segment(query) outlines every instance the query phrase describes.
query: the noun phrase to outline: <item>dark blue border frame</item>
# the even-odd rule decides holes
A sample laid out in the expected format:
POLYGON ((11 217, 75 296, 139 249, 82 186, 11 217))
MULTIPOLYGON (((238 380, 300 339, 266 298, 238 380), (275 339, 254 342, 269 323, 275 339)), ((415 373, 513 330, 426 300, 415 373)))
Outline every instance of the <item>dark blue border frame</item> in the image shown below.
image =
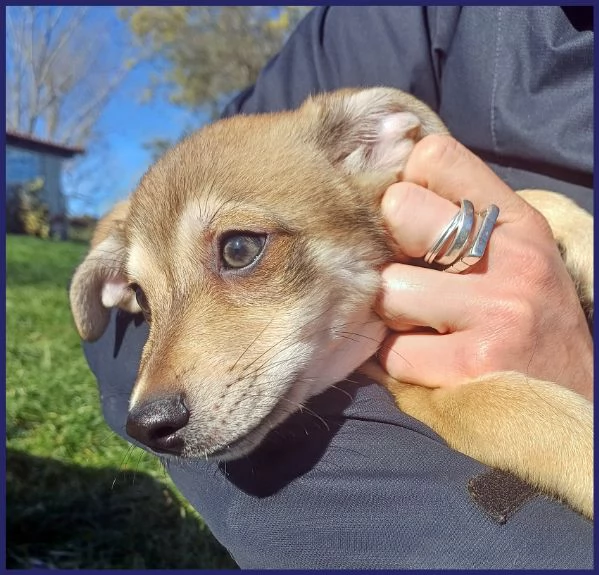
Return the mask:
MULTIPOLYGON (((6 566, 6 468, 6 210, 1 210, 0 215, 0 221, 4 259, 2 269, 2 286, 4 303, 1 307, 2 318, 4 325, 4 330, 0 330, 4 352, 4 359, 2 368, 4 391, 0 400, 4 434, 4 441, 0 453, 0 457, 3 479, 0 483, 0 558, 0 571, 7 571, 6 566)), ((595 6, 592 2, 561 2, 562 5, 577 6, 595 6)), ((178 5, 182 3, 172 2, 147 2, 148 5, 178 5)), ((205 573, 236 573, 231 570, 206 570, 205 573)), ((594 351, 596 357, 598 344, 595 337, 598 328, 594 325, 594 351)), ((94 573, 101 574, 107 572, 103 570, 80 570, 81 573, 94 573)), ((243 2, 219 2, 218 5, 228 5, 251 4, 243 2)), ((133 570, 129 571, 113 570, 108 572, 119 573, 146 572, 133 570)), ((599 92, 599 88, 595 81, 594 86, 595 103, 599 92)), ((599 10, 594 11, 594 26, 599 20, 599 10)), ((6 59, 6 44, 4 44, 4 58, 1 63, 4 71, 6 59)), ((284 573, 310 573, 305 570, 284 571, 284 573)), ((389 573, 393 571, 382 571, 360 571, 364 573, 389 573)), ((595 112, 593 130, 597 133, 597 116, 595 112)), ((320 4, 304 2, 297 5, 317 6, 320 4)), ((0 27, 5 33, 5 19, 1 19, 0 27)), ((27 572, 34 573, 45 573, 46 570, 33 570, 27 572)), ((597 239, 598 224, 595 222, 595 244, 597 239)), ((182 570, 177 573, 196 573, 196 571, 188 570, 182 570)), ((495 3, 487 1, 477 3, 483 5, 487 4, 494 5, 495 3)), ((156 570, 155 573, 166 573, 171 572, 166 570, 156 570)), ((463 571, 455 571, 444 571, 441 573, 459 573, 463 571)), ((29 3, 18 2, 10 5, 25 5, 29 3)), ((440 5, 453 5, 454 3, 439 2, 440 5)), ((5 90, 0 97, 5 103, 5 90)), ((326 573, 337 573, 340 571, 320 571, 326 573)), ((248 570, 249 573, 259 573, 262 571, 248 570)), ((352 2, 347 5, 358 5, 363 3, 352 2)), ((595 163, 598 158, 597 149, 595 149, 595 163)), ((5 146, 5 132, 1 137, 5 146)), ((5 163, 2 163, 2 171, 5 172, 5 163)), ((569 571, 573 573, 581 573, 584 571, 569 571)), ((380 2, 381 5, 394 3, 380 2)), ((597 271, 595 267, 595 280, 597 275, 597 271)), ((517 5, 525 3, 515 3, 512 5, 517 5)), ((595 57, 598 52, 595 48, 595 57)), ((63 572, 61 569, 54 572, 63 572)), ((265 5, 278 5, 274 3, 265 5)), ((126 3, 122 6, 133 4, 126 3)), ((276 573, 279 571, 268 571, 276 573)), ((595 70, 597 65, 595 60, 595 70)))
MULTIPOLYGON (((0 567, 6 569, 6 481, 6 209, 1 210, 0 219, 1 233, 3 249, 2 281, 3 303, 0 307, 2 315, 2 323, 5 327, 0 331, 2 340, 2 348, 4 351, 2 366, 2 379, 4 392, 0 399, 0 403, 2 407, 0 416, 3 422, 3 428, 4 440, 1 447, 0 456, 2 475, 2 481, 0 481, 0 543, 1 547, 0 556, 0 567)), ((4 43, 4 57, 2 61, 3 76, 5 77, 6 55, 6 43, 4 43)), ((6 27, 6 20, 5 18, 0 21, 0 25, 5 37, 6 27)), ((1 96, 5 109, 5 103, 6 93, 4 89, 1 96)), ((6 168, 4 161, 1 169, 3 173, 3 181, 5 181, 4 173, 6 168)), ((3 144, 5 144, 5 131, 2 135, 3 144)))
MULTIPOLYGON (((593 315, 593 344, 595 364, 594 373, 594 387, 596 392, 597 385, 596 362, 598 348, 597 335, 598 328, 593 315)), ((593 133, 597 134, 597 97, 599 93, 599 88, 594 77, 593 87, 594 85, 594 100, 593 123, 593 133)), ((597 247, 598 227, 597 220, 594 220, 594 235, 593 239, 595 251, 597 247)), ((595 6, 593 16, 594 23, 593 27, 596 28, 599 21, 599 11, 595 6)), ((597 565, 597 534, 595 531, 594 536, 594 553, 595 565, 597 565)), ((597 48, 594 44, 593 64, 595 73, 597 70, 597 48)), ((594 265, 594 292, 593 301, 595 298, 597 279, 597 267, 594 265)), ((597 163, 598 156, 596 143, 594 140, 594 164, 597 163)), ((594 209, 596 205, 597 196, 594 189, 594 178, 593 180, 594 209)), ((597 437, 595 434, 594 439, 594 452, 597 453, 597 437)), ((597 500, 594 501, 595 515, 597 507, 597 500)), ((597 467, 595 459, 595 475, 597 467)))

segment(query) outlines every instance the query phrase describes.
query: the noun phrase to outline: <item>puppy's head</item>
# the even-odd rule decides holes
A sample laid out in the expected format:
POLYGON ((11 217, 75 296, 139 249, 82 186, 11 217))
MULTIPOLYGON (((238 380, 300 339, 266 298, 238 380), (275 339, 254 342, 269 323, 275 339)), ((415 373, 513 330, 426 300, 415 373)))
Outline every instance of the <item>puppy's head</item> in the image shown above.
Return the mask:
POLYGON ((446 131, 433 112, 415 99, 394 89, 347 90, 311 98, 297 111, 257 116, 240 116, 215 123, 187 138, 164 156, 146 173, 126 208, 104 226, 110 231, 99 239, 75 275, 70 293, 73 312, 81 336, 93 341, 106 329, 107 308, 115 304, 135 312, 135 305, 143 310, 150 327, 130 405, 128 432, 154 450, 189 457, 235 458, 254 448, 266 434, 310 397, 348 376, 377 350, 386 330, 371 310, 379 285, 379 269, 391 256, 379 211, 380 196, 391 183, 397 181, 414 143, 429 133, 446 131))

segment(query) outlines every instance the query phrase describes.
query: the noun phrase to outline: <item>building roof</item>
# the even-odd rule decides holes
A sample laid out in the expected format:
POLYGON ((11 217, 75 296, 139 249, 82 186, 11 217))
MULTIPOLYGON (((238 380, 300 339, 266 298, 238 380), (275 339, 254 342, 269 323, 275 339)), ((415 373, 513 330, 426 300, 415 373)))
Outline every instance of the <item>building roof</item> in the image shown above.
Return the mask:
POLYGON ((71 158, 76 155, 85 153, 85 148, 69 146, 52 142, 26 134, 11 130, 6 130, 6 144, 9 145, 33 151, 46 153, 65 158, 71 158))

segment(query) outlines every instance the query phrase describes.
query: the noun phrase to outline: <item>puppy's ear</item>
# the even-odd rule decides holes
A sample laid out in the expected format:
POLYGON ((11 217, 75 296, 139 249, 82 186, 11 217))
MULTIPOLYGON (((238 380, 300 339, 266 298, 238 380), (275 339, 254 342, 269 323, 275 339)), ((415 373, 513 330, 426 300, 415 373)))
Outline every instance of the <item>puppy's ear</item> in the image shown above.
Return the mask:
POLYGON ((136 301, 134 293, 128 287, 125 271, 126 248, 125 239, 125 224, 129 206, 128 202, 123 202, 116 205, 98 224, 91 243, 92 248, 81 265, 77 269, 70 285, 70 301, 72 314, 80 336, 87 341, 93 341, 99 338, 106 329, 110 316, 107 308, 118 307, 135 314, 141 311, 136 301))
POLYGON ((360 90, 343 90, 314 97, 306 102, 305 108, 316 113, 317 143, 328 155, 332 163, 351 175, 367 174, 397 178, 405 166, 408 157, 416 142, 431 133, 448 133, 446 127, 432 110, 415 98, 396 89, 384 88, 372 88, 360 90))

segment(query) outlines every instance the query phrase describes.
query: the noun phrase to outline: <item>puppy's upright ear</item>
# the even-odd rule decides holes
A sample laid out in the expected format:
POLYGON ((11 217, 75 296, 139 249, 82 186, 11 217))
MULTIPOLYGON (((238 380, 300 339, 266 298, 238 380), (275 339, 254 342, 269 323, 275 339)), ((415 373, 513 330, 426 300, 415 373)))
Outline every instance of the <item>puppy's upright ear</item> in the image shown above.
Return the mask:
POLYGON ((383 176, 397 180, 415 143, 427 135, 435 133, 448 133, 447 129, 435 113, 426 105, 414 97, 399 90, 388 88, 370 88, 366 89, 348 89, 313 97, 304 104, 306 110, 316 114, 317 143, 328 155, 331 162, 351 175, 369 174, 383 176))
POLYGON ((90 251, 75 273, 70 286, 70 302, 72 314, 79 334, 85 341, 93 341, 99 338, 106 329, 110 316, 108 308, 117 307, 136 314, 141 311, 136 301, 134 293, 128 287, 125 271, 126 252, 125 235, 125 224, 129 208, 129 202, 121 202, 99 221, 93 236, 90 251))

